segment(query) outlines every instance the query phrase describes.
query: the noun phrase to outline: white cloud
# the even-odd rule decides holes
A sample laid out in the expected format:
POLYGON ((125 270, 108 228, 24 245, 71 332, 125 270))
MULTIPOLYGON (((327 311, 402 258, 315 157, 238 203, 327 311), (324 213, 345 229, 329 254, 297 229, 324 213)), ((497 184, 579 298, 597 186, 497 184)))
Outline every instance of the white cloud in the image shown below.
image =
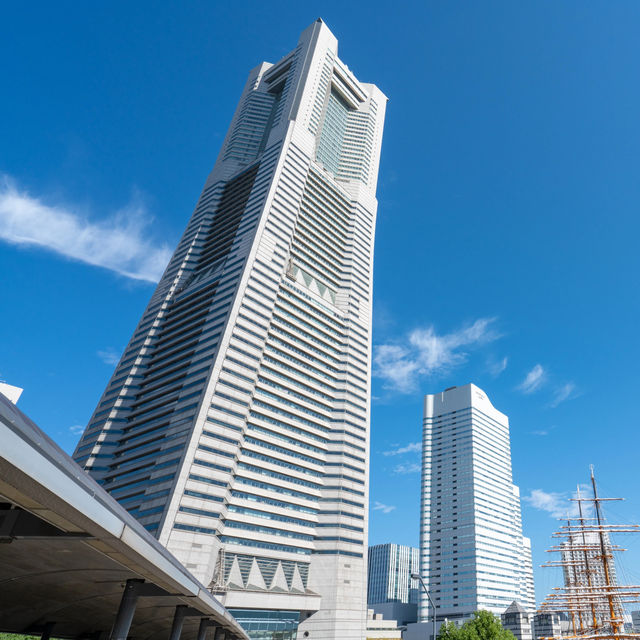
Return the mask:
POLYGON ((425 376, 444 373, 466 362, 469 354, 463 349, 472 348, 493 341, 501 336, 491 328, 496 318, 480 318, 472 324, 450 333, 438 336, 432 326, 412 331, 400 344, 384 344, 375 346, 374 363, 374 375, 384 379, 386 387, 405 393, 413 391, 416 387, 419 376, 425 376))
POLYGON ((81 434, 84 430, 85 429, 84 425, 74 425, 70 427, 69 426, 69 431, 73 434, 81 434))
POLYGON ((98 357, 106 364, 116 366, 119 361, 121 356, 122 355, 112 348, 108 348, 103 350, 99 350, 97 353, 98 357))
POLYGON ((152 282, 158 281, 172 253, 166 245, 156 245, 149 239, 146 230, 151 220, 141 203, 135 201, 103 221, 92 222, 68 207, 49 205, 23 191, 19 191, 14 182, 6 176, 0 176, 0 239, 19 246, 45 248, 72 259, 111 270, 129 278, 152 282))
POLYGON ((544 430, 535 430, 530 433, 537 436, 546 436, 550 433, 548 432, 550 431, 542 429, 544 430))
POLYGON ((576 397, 577 393, 577 389, 576 385, 572 382, 568 382, 555 390, 553 399, 549 405, 554 408, 566 400, 576 397))
MULTIPOLYGON (((578 494, 577 491, 571 492, 547 492, 541 489, 533 489, 529 496, 523 496, 523 501, 529 504, 536 509, 547 512, 551 517, 563 519, 570 518, 575 518, 579 516, 579 509, 578 504, 575 500, 578 494)), ((587 518, 592 516, 592 508, 590 502, 583 502, 583 516, 587 518)), ((577 485, 583 499, 586 497, 590 488, 588 485, 577 485)))
POLYGON ((396 506, 391 505, 387 505, 377 501, 374 502, 373 510, 376 511, 380 511, 385 514, 387 514, 396 509, 396 506))
POLYGON ((419 365, 417 361, 412 358, 409 350, 396 345, 379 345, 375 347, 374 362, 374 375, 383 378, 387 380, 387 386, 406 392, 412 391, 415 386, 415 380, 419 365))
POLYGON ((408 474, 419 473, 421 470, 421 465, 418 463, 407 462, 396 465, 393 470, 393 473, 403 475, 408 474))
POLYGON ((524 380, 517 388, 526 394, 531 394, 538 390, 545 383, 547 374, 544 369, 540 364, 536 364, 527 374, 524 380))
POLYGON ((529 496, 524 496, 523 500, 538 510, 545 511, 554 518, 573 517, 577 516, 577 503, 569 501, 569 497, 566 493, 550 492, 546 492, 541 489, 534 489, 529 496))
POLYGON ((489 372, 493 377, 497 377, 507 368, 508 362, 508 357, 504 357, 503 359, 497 361, 491 360, 488 364, 488 368, 489 372))
POLYGON ((398 447, 382 452, 384 456, 393 456, 405 454, 410 453, 421 452, 422 448, 422 444, 419 442, 415 442, 413 443, 409 443, 402 447, 398 447))

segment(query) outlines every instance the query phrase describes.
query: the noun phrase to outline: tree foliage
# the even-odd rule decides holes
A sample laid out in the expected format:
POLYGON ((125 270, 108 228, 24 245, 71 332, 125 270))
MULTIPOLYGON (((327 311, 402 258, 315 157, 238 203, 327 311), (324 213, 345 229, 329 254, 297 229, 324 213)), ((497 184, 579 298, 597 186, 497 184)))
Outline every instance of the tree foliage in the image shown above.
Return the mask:
POLYGON ((481 610, 474 613, 472 619, 466 622, 459 628, 452 621, 441 625, 438 635, 438 640, 516 640, 512 632, 503 628, 500 619, 493 614, 487 611, 481 610))
POLYGON ((456 624, 450 621, 448 621, 443 624, 440 627, 438 635, 438 640, 461 640, 461 629, 456 626, 456 624))

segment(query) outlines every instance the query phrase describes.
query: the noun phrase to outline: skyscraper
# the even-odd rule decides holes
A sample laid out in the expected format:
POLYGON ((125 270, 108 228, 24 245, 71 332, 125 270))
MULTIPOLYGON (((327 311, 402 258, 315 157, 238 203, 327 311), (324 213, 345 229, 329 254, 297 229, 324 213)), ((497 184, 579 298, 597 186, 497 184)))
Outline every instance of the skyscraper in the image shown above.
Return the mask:
POLYGON ((402 603, 417 603, 418 583, 411 579, 411 574, 419 572, 419 548, 389 543, 370 546, 368 553, 368 582, 367 601, 369 605, 377 603, 397 602, 402 603))
POLYGON ((369 608, 382 615, 388 620, 395 620, 401 625, 417 622, 417 608, 419 583, 410 576, 419 572, 419 548, 389 543, 369 546, 368 559, 368 579, 367 600, 369 608))
MULTIPOLYGON (((500 616, 515 599, 531 612, 534 608, 530 545, 522 535, 519 493, 512 480, 508 417, 493 407, 485 393, 472 384, 425 396, 423 440, 422 494, 420 536, 421 571, 437 609, 438 618, 461 619, 480 609, 486 609, 500 616)), ((428 603, 422 595, 420 605, 420 619, 427 619, 428 603)))
POLYGON ((294 638, 297 624, 313 638, 363 638, 366 615, 366 556, 368 483, 370 350, 373 243, 377 202, 375 197, 386 97, 374 85, 361 83, 338 57, 337 40, 320 19, 304 30, 295 49, 275 64, 263 63, 251 71, 219 155, 185 231, 73 455, 101 484, 151 531, 253 631, 276 630, 294 638))
POLYGON ((530 538, 523 536, 522 540, 523 544, 522 553, 521 580, 521 586, 520 590, 522 595, 521 602, 527 607, 529 611, 533 613, 536 609, 534 577, 533 576, 533 567, 531 543, 530 538))

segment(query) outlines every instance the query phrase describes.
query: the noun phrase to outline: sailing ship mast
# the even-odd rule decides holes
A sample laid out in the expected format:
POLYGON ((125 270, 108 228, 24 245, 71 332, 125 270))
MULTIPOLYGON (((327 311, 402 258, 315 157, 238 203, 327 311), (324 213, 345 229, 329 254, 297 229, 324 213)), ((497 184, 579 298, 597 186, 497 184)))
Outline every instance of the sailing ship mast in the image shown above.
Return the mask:
POLYGON ((548 550, 561 553, 561 560, 549 562, 542 566, 562 566, 565 578, 565 586, 554 590, 542 604, 541 611, 551 613, 566 612, 571 622, 571 631, 562 638, 578 638, 584 640, 623 640, 640 639, 640 633, 628 633, 624 632, 623 603, 640 602, 640 585, 619 585, 616 580, 613 551, 625 551, 611 542, 610 534, 640 532, 640 525, 617 525, 607 523, 604 517, 602 503, 606 501, 621 500, 621 498, 603 498, 599 496, 593 468, 591 465, 591 482, 593 498, 582 497, 579 486, 576 499, 579 517, 567 519, 567 523, 552 535, 564 541, 548 550), (594 518, 585 517, 585 502, 593 505, 594 518))

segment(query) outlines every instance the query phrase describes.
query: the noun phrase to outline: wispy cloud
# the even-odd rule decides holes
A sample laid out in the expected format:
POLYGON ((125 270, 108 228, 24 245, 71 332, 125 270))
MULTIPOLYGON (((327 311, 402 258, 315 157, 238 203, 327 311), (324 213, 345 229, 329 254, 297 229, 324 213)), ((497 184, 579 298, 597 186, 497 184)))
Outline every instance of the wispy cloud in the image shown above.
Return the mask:
POLYGON ((114 366, 118 364, 121 354, 114 349, 109 347, 109 348, 103 350, 99 350, 97 353, 98 357, 106 364, 114 366))
MULTIPOLYGON (((529 496, 523 496, 523 501, 537 509, 548 513, 551 517, 558 518, 576 518, 579 514, 579 508, 575 499, 578 495, 577 491, 571 492, 547 492, 541 489, 533 489, 529 496)), ((589 503, 583 502, 583 515, 590 518, 591 512, 591 508, 589 503)), ((590 488, 586 485, 579 485, 579 489, 583 499, 590 488)))
POLYGON ((421 472, 421 466, 419 463, 411 462, 407 462, 398 464, 394 468, 392 473, 402 475, 417 473, 421 472))
POLYGON ((389 456, 404 455, 402 454, 421 452, 422 446, 420 442, 415 442, 409 443, 407 445, 388 450, 382 452, 384 456, 389 456))
POLYGON ((566 493, 552 492, 546 492, 541 489, 533 489, 529 496, 523 496, 524 501, 536 509, 547 512, 551 516, 555 518, 570 517, 577 515, 577 507, 576 503, 568 501, 570 496, 566 493))
POLYGON ((398 344, 383 344, 375 346, 374 363, 374 375, 385 380, 385 387, 405 393, 411 392, 416 388, 418 377, 444 373, 466 362, 469 349, 488 343, 500 337, 493 328, 496 318, 480 318, 473 323, 449 334, 437 335, 433 326, 414 330, 398 344))
POLYGON ((500 360, 493 360, 493 359, 488 362, 488 370, 490 374, 494 377, 498 377, 507 368, 508 362, 508 357, 505 357, 500 360))
POLYGON ((549 434, 549 430, 543 429, 539 430, 537 430, 531 431, 532 436, 533 435, 540 436, 546 436, 549 434))
POLYGON ((81 262, 108 269, 126 277, 142 281, 157 282, 172 253, 166 245, 158 245, 151 241, 146 230, 151 220, 143 205, 135 201, 106 219, 99 221, 90 221, 69 206, 56 206, 45 203, 24 191, 20 191, 13 180, 6 176, 0 176, 0 239, 12 244, 27 247, 40 247, 81 262))
POLYGON ((396 509, 396 506, 392 505, 387 505, 377 501, 374 502, 373 510, 376 511, 380 511, 385 514, 387 514, 391 512, 396 509))
POLYGON ((563 402, 569 399, 576 397, 578 394, 576 385, 572 382, 569 382, 563 385, 562 385, 555 390, 553 398, 550 404, 550 406, 554 408, 563 402))
POLYGON ((84 425, 74 425, 69 427, 69 431, 73 434, 77 434, 75 435, 81 434, 84 430, 84 425))
POLYGON ((527 374, 524 380, 518 387, 519 390, 526 394, 534 393, 542 387, 546 380, 546 373, 544 369, 540 364, 536 364, 527 374))

